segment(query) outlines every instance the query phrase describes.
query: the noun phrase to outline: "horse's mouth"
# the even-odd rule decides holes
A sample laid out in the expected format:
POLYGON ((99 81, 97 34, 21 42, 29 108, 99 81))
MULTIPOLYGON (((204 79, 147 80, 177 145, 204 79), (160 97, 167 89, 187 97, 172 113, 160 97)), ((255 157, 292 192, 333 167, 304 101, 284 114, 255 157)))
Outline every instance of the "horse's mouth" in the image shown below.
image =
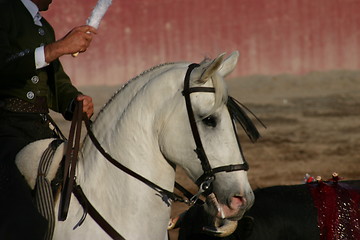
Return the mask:
POLYGON ((226 219, 236 221, 240 219, 248 208, 249 205, 245 197, 238 195, 236 195, 230 198, 227 204, 223 204, 219 202, 215 194, 213 193, 212 193, 206 197, 206 205, 207 203, 209 213, 211 213, 218 218, 222 219, 226 219))
POLYGON ((213 226, 202 227, 204 231, 212 235, 219 237, 224 237, 229 235, 233 233, 237 226, 237 221, 242 218, 245 212, 249 208, 249 204, 245 198, 239 195, 236 195, 229 199, 229 202, 226 204, 219 203, 214 193, 211 193, 206 199, 207 209, 210 214, 214 216, 213 226))

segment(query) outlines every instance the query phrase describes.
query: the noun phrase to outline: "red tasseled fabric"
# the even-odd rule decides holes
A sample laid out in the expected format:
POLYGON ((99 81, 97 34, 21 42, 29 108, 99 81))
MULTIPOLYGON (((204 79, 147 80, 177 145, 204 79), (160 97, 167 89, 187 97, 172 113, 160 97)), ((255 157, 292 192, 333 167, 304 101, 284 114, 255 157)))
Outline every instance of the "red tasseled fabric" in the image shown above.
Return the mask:
POLYGON ((320 232, 320 240, 360 240, 360 189, 355 189, 343 182, 339 182, 337 177, 327 182, 319 181, 308 184, 310 192, 314 201, 314 205, 318 211, 318 225, 320 232))

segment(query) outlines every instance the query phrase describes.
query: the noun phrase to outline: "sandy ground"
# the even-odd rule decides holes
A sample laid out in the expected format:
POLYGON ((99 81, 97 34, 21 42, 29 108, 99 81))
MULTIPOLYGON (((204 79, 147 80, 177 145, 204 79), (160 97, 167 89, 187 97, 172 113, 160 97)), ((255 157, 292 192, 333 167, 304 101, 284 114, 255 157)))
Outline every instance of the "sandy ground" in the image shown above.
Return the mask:
MULTIPOLYGON (((267 125, 266 130, 258 124, 262 138, 255 144, 251 143, 244 134, 240 132, 244 154, 250 165, 248 176, 253 189, 267 186, 278 185, 301 184, 306 173, 316 176, 320 175, 327 180, 335 170, 346 180, 359 179, 360 171, 360 156, 359 152, 360 146, 360 71, 332 71, 328 72, 315 72, 300 76, 283 75, 275 76, 255 76, 229 79, 228 82, 230 94, 246 105, 267 125)), ((107 100, 119 87, 97 86, 95 87, 79 87, 84 92, 94 97, 96 114, 107 100)), ((185 186, 189 186, 189 190, 196 191, 194 187, 179 168, 176 179, 185 186)), ((182 204, 174 203, 173 208, 173 216, 183 211, 188 207, 182 204)), ((58 115, 53 116, 67 135, 69 124, 59 119, 58 115)), ((177 230, 170 232, 171 239, 176 239, 177 230)))

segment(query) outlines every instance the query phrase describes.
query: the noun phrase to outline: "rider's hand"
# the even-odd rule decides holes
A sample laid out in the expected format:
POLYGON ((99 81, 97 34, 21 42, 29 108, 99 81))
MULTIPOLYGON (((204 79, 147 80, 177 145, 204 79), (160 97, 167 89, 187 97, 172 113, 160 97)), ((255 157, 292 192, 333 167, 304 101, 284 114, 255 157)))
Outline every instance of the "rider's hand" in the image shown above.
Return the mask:
POLYGON ((86 95, 79 95, 76 100, 79 101, 83 101, 83 111, 88 117, 90 119, 94 112, 94 106, 91 97, 86 95))
POLYGON ((76 27, 69 32, 64 37, 57 41, 49 44, 44 47, 45 53, 45 62, 49 63, 62 56, 68 54, 72 54, 80 52, 85 52, 89 46, 93 38, 93 34, 97 33, 95 28, 87 25, 76 27))

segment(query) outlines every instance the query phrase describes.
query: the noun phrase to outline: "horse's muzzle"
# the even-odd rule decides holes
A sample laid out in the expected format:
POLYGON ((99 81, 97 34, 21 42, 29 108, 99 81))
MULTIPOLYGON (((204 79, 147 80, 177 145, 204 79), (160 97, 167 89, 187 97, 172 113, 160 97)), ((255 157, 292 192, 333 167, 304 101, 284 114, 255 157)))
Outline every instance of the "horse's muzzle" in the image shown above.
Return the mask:
POLYGON ((206 199, 206 210, 210 215, 214 216, 213 225, 204 227, 203 230, 215 236, 222 237, 228 236, 234 232, 237 226, 237 221, 241 219, 246 211, 252 206, 254 198, 253 199, 253 194, 247 194, 250 196, 246 197, 236 195, 228 199, 228 204, 219 203, 219 202, 214 193, 210 193, 206 199))

